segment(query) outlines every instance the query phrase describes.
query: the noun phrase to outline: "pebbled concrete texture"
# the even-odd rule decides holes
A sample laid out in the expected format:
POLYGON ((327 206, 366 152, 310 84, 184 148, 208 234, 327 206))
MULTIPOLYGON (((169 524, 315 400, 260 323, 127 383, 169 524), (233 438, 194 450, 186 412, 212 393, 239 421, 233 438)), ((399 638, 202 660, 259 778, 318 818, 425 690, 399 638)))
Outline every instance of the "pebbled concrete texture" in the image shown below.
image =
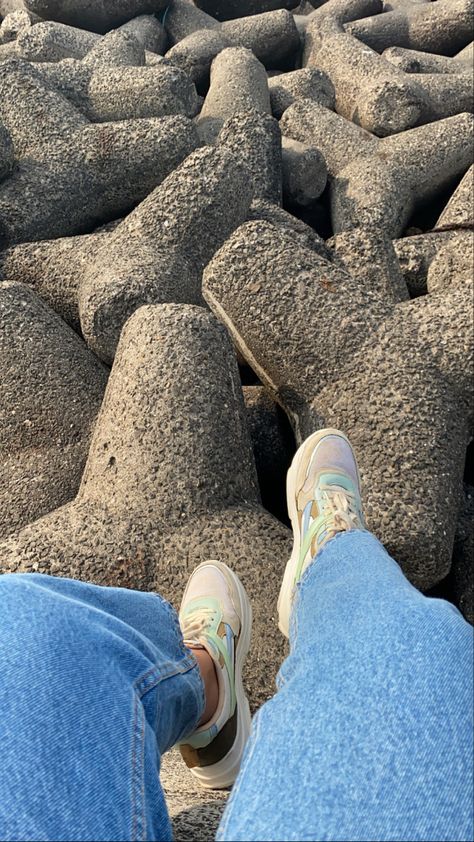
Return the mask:
POLYGON ((315 19, 307 26, 303 61, 306 66, 319 68, 326 72, 334 86, 336 95, 335 107, 338 113, 376 135, 382 137, 413 128, 419 121, 423 111, 423 91, 418 88, 418 78, 403 73, 343 29, 342 24, 329 16, 321 20, 315 19))
POLYGON ((282 74, 278 74, 268 79, 272 111, 274 116, 280 119, 286 109, 296 101, 302 99, 310 99, 327 108, 333 109, 335 105, 335 93, 333 84, 327 75, 323 71, 308 67, 282 74))
POLYGON ((217 140, 218 146, 227 148, 241 163, 248 170, 250 177, 250 185, 254 199, 267 201, 281 205, 282 195, 282 141, 280 129, 277 121, 269 115, 252 110, 237 115, 227 120, 220 131, 217 140))
POLYGON ((138 15, 158 12, 166 8, 168 0, 123 0, 119 3, 114 0, 24 0, 26 7, 41 17, 84 28, 96 32, 104 32, 125 22, 138 15))
POLYGON ((197 121, 198 130, 203 143, 213 143, 226 120, 238 114, 253 110, 263 114, 271 114, 271 110, 267 79, 264 67, 256 58, 251 51, 243 48, 228 48, 219 53, 212 63, 210 86, 197 121))
POLYGON ((364 157, 353 161, 337 173, 337 177, 332 185, 331 206, 333 226, 336 232, 364 225, 372 226, 383 225, 387 234, 392 237, 399 236, 417 205, 427 201, 465 171, 470 164, 472 152, 473 119, 471 114, 462 114, 381 139, 376 155, 371 159, 364 157))
POLYGON ((383 51, 382 57, 407 73, 420 73, 429 74, 436 73, 449 74, 470 73, 470 68, 454 58, 443 56, 433 53, 424 52, 417 50, 412 50, 401 47, 389 47, 383 51))
POLYGON ((0 24, 0 44, 3 44, 15 41, 22 30, 26 28, 30 28, 33 24, 40 22, 41 18, 24 9, 19 8, 6 14, 0 24))
POLYGON ((428 276, 431 266, 439 252, 449 254, 454 252, 459 254, 460 260, 465 255, 469 256, 472 237, 472 232, 463 229, 445 230, 435 230, 426 233, 408 236, 394 241, 394 246, 402 273, 412 298, 426 294, 428 290, 428 276))
POLYGON ((72 499, 77 492, 85 462, 94 423, 100 407, 107 379, 108 372, 69 327, 28 288, 16 282, 3 281, 0 285, 0 375, 2 399, 0 413, 0 536, 6 536, 72 499))
POLYGON ((470 0, 437 0, 436 5, 426 4, 408 6, 399 10, 394 10, 382 16, 368 17, 347 25, 348 31, 374 50, 381 52, 387 47, 398 46, 451 56, 466 46, 472 39, 472 5, 470 0))
POLYGON ((12 61, 0 65, 0 88, 3 95, 0 111, 4 123, 10 134, 20 166, 0 186, 0 243, 10 244, 27 240, 48 239, 91 231, 99 224, 120 216, 143 198, 198 145, 198 138, 191 122, 179 115, 166 119, 135 120, 93 125, 63 97, 51 88, 25 63, 12 61))
POLYGON ((437 221, 436 228, 441 229, 447 226, 472 226, 474 223, 474 197, 473 193, 474 169, 474 165, 471 165, 457 187, 437 221))
POLYGON ((326 186, 328 174, 325 159, 318 149, 307 144, 303 144, 290 138, 282 137, 282 188, 284 197, 287 204, 296 204, 304 207, 313 203, 323 192, 326 186))
POLYGON ((163 786, 173 828, 174 839, 178 842, 202 842, 214 839, 228 795, 226 791, 203 791, 195 781, 185 765, 178 751, 172 750, 163 756, 160 777, 163 786))
POLYGON ((79 291, 79 309, 82 332, 92 350, 108 363, 112 361, 123 324, 140 304, 172 302, 177 303, 202 304, 201 287, 201 274, 204 267, 229 234, 246 218, 253 195, 247 172, 241 163, 225 148, 214 149, 205 147, 194 152, 109 235, 105 244, 95 255, 83 275, 79 291))
POLYGON ((473 278, 474 231, 461 230, 454 231, 452 237, 440 246, 429 266, 427 274, 427 289, 428 293, 438 292, 452 287, 461 285, 472 286, 473 278))
POLYGON ((299 0, 197 0, 196 5, 218 20, 223 20, 232 19, 249 15, 257 15, 261 13, 282 9, 294 9, 298 4, 299 0))
POLYGON ((0 252, 0 280, 13 279, 29 287, 67 323, 79 334, 80 331, 79 305, 78 301, 80 280, 87 266, 107 239, 107 234, 101 233, 18 244, 0 252))

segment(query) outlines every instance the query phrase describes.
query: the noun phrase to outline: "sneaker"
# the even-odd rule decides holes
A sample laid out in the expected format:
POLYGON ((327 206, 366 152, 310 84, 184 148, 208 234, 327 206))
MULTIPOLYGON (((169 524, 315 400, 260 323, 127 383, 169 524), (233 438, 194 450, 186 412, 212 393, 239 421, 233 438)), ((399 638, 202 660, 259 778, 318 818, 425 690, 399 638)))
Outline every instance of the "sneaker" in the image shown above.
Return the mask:
POLYGON ((360 479, 354 452, 346 436, 336 429, 324 429, 308 437, 295 454, 287 476, 287 501, 294 537, 293 551, 286 567, 278 601, 279 623, 280 631, 288 638, 291 611, 295 588, 306 569, 327 541, 340 532, 365 528, 360 492, 360 479))
POLYGON ((203 787, 211 789, 230 788, 237 777, 244 748, 250 733, 251 719, 249 704, 242 683, 242 670, 250 645, 252 618, 251 605, 242 584, 236 575, 223 563, 216 561, 207 561, 198 566, 189 579, 182 601, 179 618, 185 644, 202 646, 213 659, 219 683, 219 700, 216 712, 211 720, 200 727, 179 746, 183 758, 193 774, 203 787))

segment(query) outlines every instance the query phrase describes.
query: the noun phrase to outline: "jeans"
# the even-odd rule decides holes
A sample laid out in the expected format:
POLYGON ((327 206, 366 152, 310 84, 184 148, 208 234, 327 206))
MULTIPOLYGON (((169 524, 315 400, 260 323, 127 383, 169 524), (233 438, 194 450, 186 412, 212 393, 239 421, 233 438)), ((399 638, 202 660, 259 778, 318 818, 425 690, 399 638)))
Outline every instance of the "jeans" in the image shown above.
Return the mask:
POLYGON ((171 827, 159 779, 160 755, 196 727, 204 707, 204 691, 195 657, 184 647, 175 610, 157 595, 116 588, 108 588, 37 574, 0 576, 0 840, 68 840, 172 840, 171 827))
MULTIPOLYGON (((292 617, 291 654, 280 669, 278 694, 257 713, 241 770, 218 832, 219 840, 429 840, 472 840, 472 772, 473 631, 456 609, 442 600, 428 599, 415 590, 375 538, 362 531, 338 536, 326 545, 303 576, 292 617)), ((193 654, 184 648, 174 611, 158 596, 35 575, 0 576, 0 839, 5 840, 169 840, 171 829, 158 776, 162 752, 195 728, 203 709, 203 687, 193 654)))

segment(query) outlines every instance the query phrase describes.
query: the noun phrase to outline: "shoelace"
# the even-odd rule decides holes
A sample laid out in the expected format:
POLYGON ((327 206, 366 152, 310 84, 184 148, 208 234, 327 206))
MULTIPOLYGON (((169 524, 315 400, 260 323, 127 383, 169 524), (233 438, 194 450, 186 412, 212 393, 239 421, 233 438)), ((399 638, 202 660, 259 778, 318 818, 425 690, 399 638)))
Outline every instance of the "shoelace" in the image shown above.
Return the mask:
POLYGON ((187 643, 202 645, 202 641, 203 633, 208 627, 212 623, 215 613, 214 609, 201 607, 196 609, 185 616, 182 627, 183 640, 187 643))
POLYGON ((357 508, 355 495, 350 492, 346 489, 337 485, 323 485, 321 489, 322 493, 322 503, 324 511, 324 517, 331 521, 335 531, 343 530, 350 530, 357 527, 357 523, 359 519, 359 514, 357 508))

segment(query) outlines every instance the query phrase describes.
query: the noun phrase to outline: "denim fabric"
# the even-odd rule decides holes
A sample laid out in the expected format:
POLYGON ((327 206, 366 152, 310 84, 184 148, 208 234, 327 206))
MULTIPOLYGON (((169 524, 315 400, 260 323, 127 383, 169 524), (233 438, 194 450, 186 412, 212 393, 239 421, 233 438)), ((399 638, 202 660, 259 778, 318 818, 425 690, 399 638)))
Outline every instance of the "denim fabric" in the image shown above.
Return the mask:
POLYGON ((203 711, 204 690, 195 658, 183 645, 176 615, 171 606, 157 595, 127 590, 98 587, 70 580, 30 574, 0 576, 0 840, 171 840, 171 827, 159 781, 160 755, 195 727, 203 711))
POLYGON ((218 830, 218 840, 259 840, 372 840, 402 842, 413 840, 473 840, 472 734, 473 730, 473 631, 454 607, 445 601, 426 598, 409 584, 400 569, 374 537, 363 531, 339 535, 326 545, 302 578, 292 616, 291 651, 278 676, 279 693, 257 713, 241 771, 218 830))

